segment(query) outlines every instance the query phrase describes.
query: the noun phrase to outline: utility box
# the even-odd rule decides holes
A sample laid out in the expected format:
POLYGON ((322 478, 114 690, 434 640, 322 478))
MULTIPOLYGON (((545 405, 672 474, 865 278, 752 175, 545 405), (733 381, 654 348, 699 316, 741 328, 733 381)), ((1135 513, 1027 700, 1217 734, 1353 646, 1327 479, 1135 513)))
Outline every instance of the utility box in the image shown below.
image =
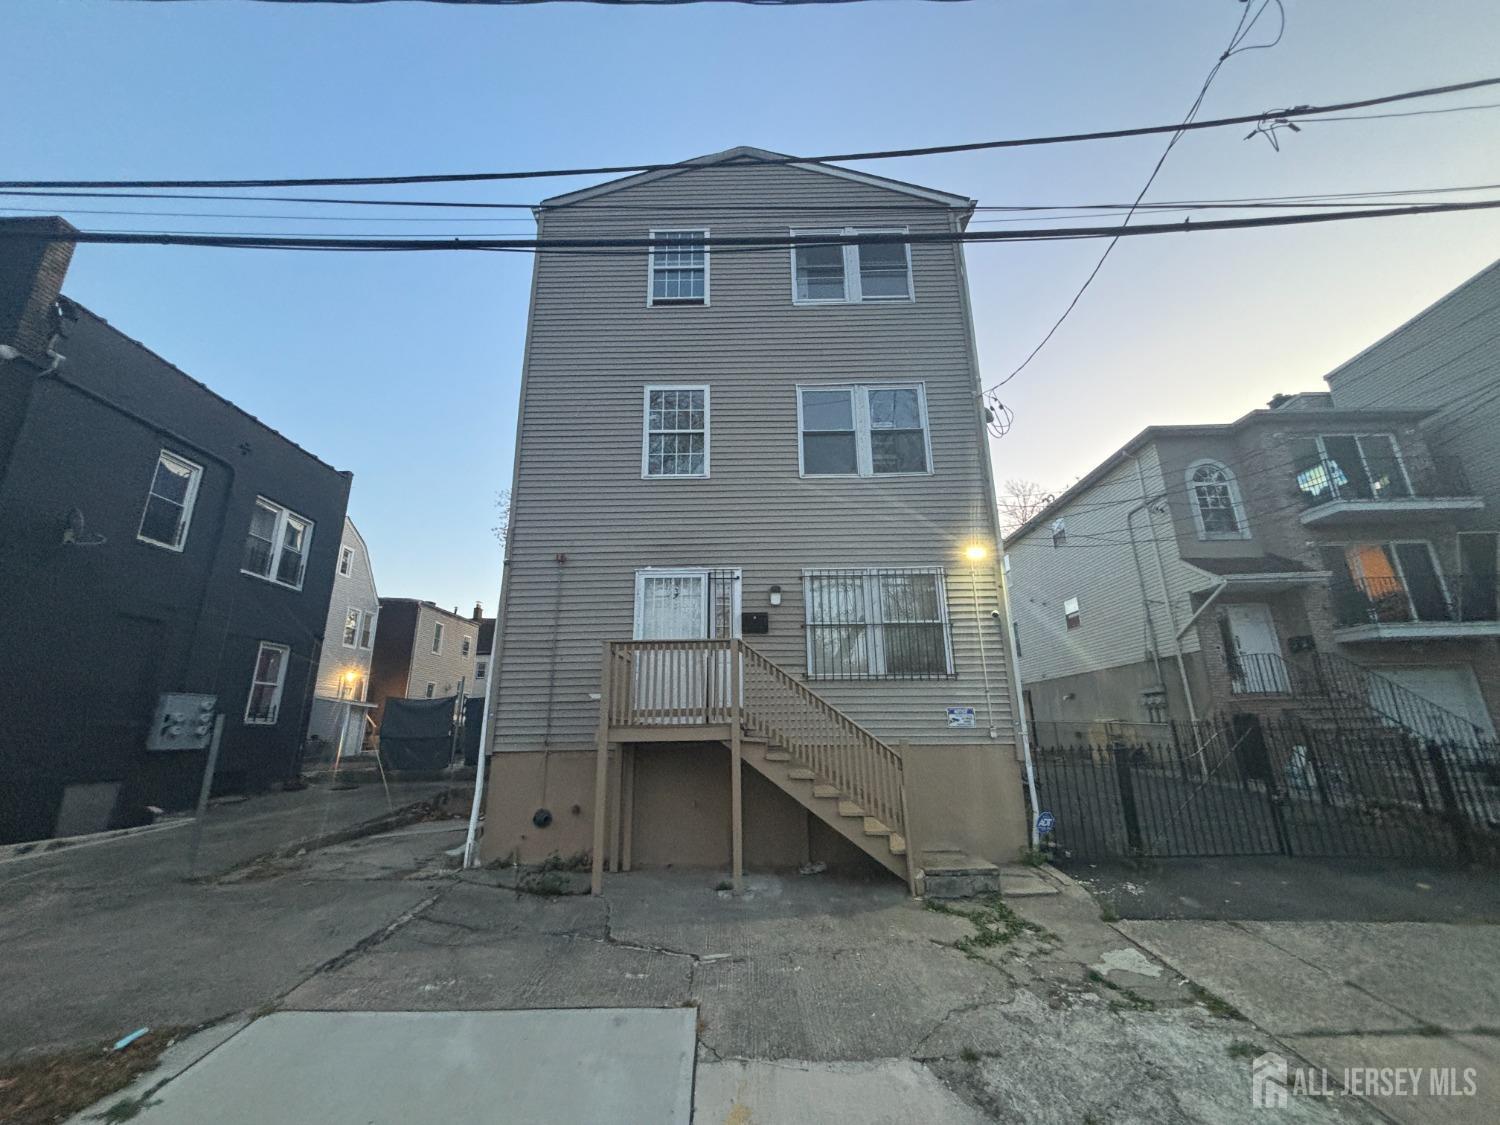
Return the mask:
POLYGON ((212 734, 217 700, 215 695, 189 693, 161 693, 146 740, 146 750, 154 751, 204 750, 208 748, 212 734))

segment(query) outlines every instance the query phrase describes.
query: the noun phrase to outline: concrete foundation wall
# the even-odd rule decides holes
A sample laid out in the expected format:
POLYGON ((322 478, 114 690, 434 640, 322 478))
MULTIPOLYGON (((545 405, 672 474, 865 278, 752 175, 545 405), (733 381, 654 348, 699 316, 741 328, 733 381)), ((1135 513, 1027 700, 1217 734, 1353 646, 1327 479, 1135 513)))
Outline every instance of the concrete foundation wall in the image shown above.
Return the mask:
MULTIPOLYGON (((1168 716, 1184 721, 1189 717, 1176 655, 1163 656, 1159 674, 1155 662, 1148 660, 1047 680, 1024 683, 1029 701, 1028 715, 1034 739, 1043 745, 1087 741, 1089 724, 1098 725, 1107 720, 1146 725, 1158 717, 1147 712, 1142 694, 1155 685, 1165 687, 1168 716)), ((1205 663, 1210 657, 1204 653, 1188 653, 1185 666, 1198 714, 1203 715, 1214 706, 1209 679, 1205 674, 1205 663)))
POLYGON ((903 747, 907 776, 908 812, 914 844, 921 851, 938 848, 956 850, 997 863, 1015 861, 1028 839, 1028 817, 1025 804, 1023 770, 1013 744, 984 743, 960 746, 903 747))

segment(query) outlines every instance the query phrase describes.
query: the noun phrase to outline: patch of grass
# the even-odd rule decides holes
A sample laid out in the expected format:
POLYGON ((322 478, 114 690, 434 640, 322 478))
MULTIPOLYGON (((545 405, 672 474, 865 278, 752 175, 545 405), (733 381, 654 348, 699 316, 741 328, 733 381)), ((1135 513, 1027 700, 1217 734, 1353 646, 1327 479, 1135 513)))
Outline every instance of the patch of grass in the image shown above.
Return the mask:
POLYGON ((1041 849, 1027 846, 1020 849, 1019 854, 1019 859, 1022 864, 1033 867, 1040 867, 1048 863, 1048 854, 1041 849))
POLYGON ((1099 914, 1100 920, 1106 923, 1114 923, 1120 921, 1120 916, 1115 908, 1110 903, 1106 902, 1101 905, 1099 914))
POLYGON ((539 864, 537 870, 542 873, 557 872, 572 872, 589 870, 591 866, 591 855, 586 851, 581 851, 569 856, 565 857, 555 853, 551 854, 539 864))
POLYGON ((981 1059, 981 1055, 976 1049, 971 1046, 966 1046, 960 1050, 960 1057, 964 1062, 972 1064, 978 1063, 981 1059))
POLYGON ((1115 998, 1110 1000, 1110 1006, 1113 1011, 1129 1010, 1146 1011, 1155 1011, 1156 1003, 1127 987, 1110 980, 1103 974, 1090 968, 1086 975, 1088 980, 1109 990, 1115 994, 1115 998))
POLYGON ((1194 999, 1208 1009, 1210 1013, 1218 1018, 1244 1020, 1245 1018, 1241 1012, 1222 998, 1193 982, 1189 982, 1189 990, 1194 999))
POLYGON ((1262 1048, 1257 1044, 1243 1040, 1234 1040, 1226 1047, 1226 1052, 1231 1058, 1245 1060, 1252 1059, 1263 1053, 1262 1048))
POLYGON ((978 957, 980 951, 1008 945, 1024 935, 1031 935, 1043 940, 1056 941, 1055 936, 1040 926, 1018 916, 997 895, 981 901, 974 909, 965 909, 932 899, 925 900, 925 907, 932 911, 966 919, 974 927, 974 933, 964 936, 954 943, 954 947, 969 957, 978 957))
POLYGON ((546 896, 561 896, 571 893, 571 884, 565 873, 557 871, 537 871, 526 874, 518 881, 517 889, 527 893, 546 896))
MULTIPOLYGON (((165 1026, 146 1033, 124 1050, 114 1051, 111 1045, 84 1047, 21 1060, 0 1065, 0 1120, 10 1125, 55 1125, 129 1085, 141 1074, 151 1070, 160 1055, 185 1029, 165 1026)), ((125 1121, 146 1106, 135 1104, 136 1099, 124 1099, 100 1116, 106 1120, 125 1121), (117 1112, 128 1116, 109 1116, 117 1112)))

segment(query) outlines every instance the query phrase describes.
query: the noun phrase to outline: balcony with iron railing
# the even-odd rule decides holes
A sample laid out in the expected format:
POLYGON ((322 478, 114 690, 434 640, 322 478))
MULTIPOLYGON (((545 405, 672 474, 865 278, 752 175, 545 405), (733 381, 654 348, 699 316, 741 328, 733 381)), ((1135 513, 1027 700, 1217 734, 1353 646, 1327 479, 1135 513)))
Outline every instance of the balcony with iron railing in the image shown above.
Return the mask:
POLYGON ((1483 510, 1483 499, 1475 494, 1459 458, 1432 456, 1427 464, 1406 467, 1391 465, 1388 472, 1376 477, 1362 465, 1348 469, 1329 456, 1302 460, 1293 466, 1293 487, 1303 507, 1299 522, 1308 526, 1332 526, 1355 523, 1372 518, 1436 518, 1448 513, 1483 510))
POLYGON ((1433 582, 1409 584, 1399 578, 1349 579, 1334 586, 1332 604, 1335 620, 1335 638, 1342 641, 1375 640, 1400 640, 1500 636, 1500 606, 1497 602, 1497 584, 1494 575, 1460 574, 1446 587, 1433 582))

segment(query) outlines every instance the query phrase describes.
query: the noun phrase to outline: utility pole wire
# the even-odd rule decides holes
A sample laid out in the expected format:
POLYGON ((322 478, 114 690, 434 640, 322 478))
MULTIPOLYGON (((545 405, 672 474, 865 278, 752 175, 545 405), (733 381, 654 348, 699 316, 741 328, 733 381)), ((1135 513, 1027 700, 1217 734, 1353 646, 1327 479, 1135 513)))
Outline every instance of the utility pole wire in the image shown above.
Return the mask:
MULTIPOLYGON (((1500 76, 1318 106, 1304 105, 1215 119, 1119 129, 910 148, 804 156, 777 156, 743 159, 736 167, 774 166, 890 159, 1115 139, 1225 127, 1338 112, 1500 85, 1500 76)), ((690 161, 539 170, 357 177, 160 180, 24 180, 0 181, 0 188, 258 188, 477 182, 689 170, 703 165, 690 161)))
MULTIPOLYGON (((1500 200, 1423 204, 1394 208, 1357 210, 1191 222, 1097 227, 1043 228, 997 231, 929 232, 774 237, 730 236, 711 240, 713 253, 769 251, 804 245, 933 244, 1018 242, 1191 233, 1482 210, 1500 208, 1500 200)), ((288 237, 255 235, 179 234, 160 232, 70 231, 34 226, 17 230, 0 223, 0 241, 70 242, 80 244, 184 245, 205 247, 337 251, 516 251, 536 253, 626 254, 647 250, 659 245, 646 238, 545 239, 288 237)))
MULTIPOLYGON (((1122 228, 1128 226, 1174 147, 1193 123, 1210 87, 1226 61, 1241 50, 1256 49, 1240 46, 1272 0, 1264 0, 1255 15, 1246 22, 1250 10, 1248 6, 1243 10, 1238 24, 1226 48, 1210 69, 1180 127, 1173 132, 1164 149, 1121 223, 1122 228)), ((992 409, 999 404, 996 392, 1022 372, 1047 345, 1071 314, 1093 282, 1123 235, 1123 231, 1110 240, 1090 272, 1060 315, 1024 360, 1004 377, 986 389, 984 393, 992 409)), ((1282 26, 1273 42, 1259 46, 1273 46, 1280 38, 1286 22, 1282 12, 1282 26)), ((1277 115, 1278 119, 1289 115, 1277 115)))

